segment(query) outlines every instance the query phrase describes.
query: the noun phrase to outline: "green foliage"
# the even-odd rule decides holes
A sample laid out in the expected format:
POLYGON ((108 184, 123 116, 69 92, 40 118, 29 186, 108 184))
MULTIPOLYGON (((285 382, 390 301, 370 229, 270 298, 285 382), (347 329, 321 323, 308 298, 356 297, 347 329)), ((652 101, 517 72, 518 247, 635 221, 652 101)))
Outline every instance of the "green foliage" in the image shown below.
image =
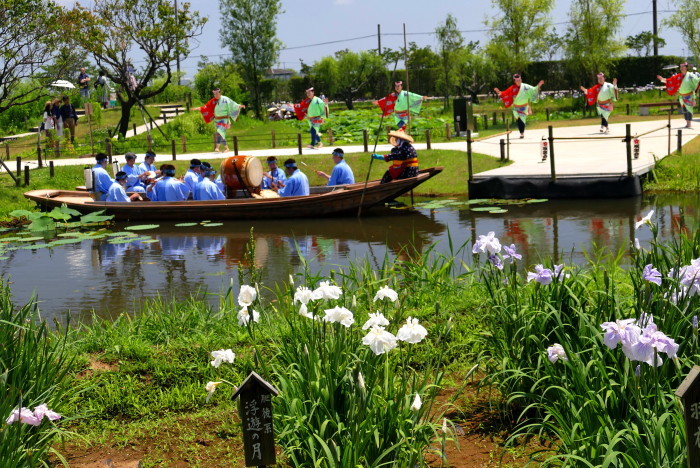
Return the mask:
POLYGON ((666 41, 662 38, 654 35, 651 31, 643 31, 638 34, 633 36, 628 36, 625 40, 625 46, 629 49, 636 51, 638 57, 649 56, 653 50, 654 42, 656 41, 658 47, 663 47, 666 45, 666 41))
POLYGON ((45 419, 37 427, 22 423, 5 424, 5 419, 16 408, 26 407, 31 409, 44 403, 53 411, 63 414, 68 405, 68 400, 73 393, 68 376, 72 358, 65 346, 67 336, 65 332, 53 333, 39 315, 35 301, 18 308, 12 301, 10 289, 5 280, 0 285, 0 384, 3 390, 0 400, 0 413, 2 420, 0 431, 0 459, 4 466, 43 466, 55 437, 64 433, 60 428, 61 423, 51 422, 45 419))
POLYGON ((220 33, 222 44, 230 49, 232 56, 232 60, 243 69, 246 82, 252 90, 253 106, 256 116, 262 119, 262 108, 260 82, 260 76, 273 65, 277 58, 282 43, 276 38, 277 18, 282 11, 282 5, 280 0, 220 0, 221 16, 224 20, 220 33))
POLYGON ((550 20, 549 16, 554 6, 554 0, 492 0, 495 15, 489 20, 485 20, 490 29, 489 34, 492 38, 486 47, 487 54, 496 62, 497 69, 509 70, 515 72, 522 71, 528 63, 539 58, 542 51, 549 47, 543 42, 549 29, 550 20))
POLYGON ((611 62, 612 58, 620 56, 624 50, 624 43, 616 37, 621 27, 624 0, 576 0, 571 4, 570 15, 570 20, 565 42, 566 57, 574 73, 588 73, 607 69, 611 62))
POLYGON ((663 24, 680 32, 690 52, 689 55, 693 55, 697 58, 700 57, 700 4, 694 0, 675 0, 674 3, 676 10, 673 14, 664 20, 663 24))
POLYGON ((513 265, 500 270, 486 263, 481 269, 483 284, 490 298, 490 312, 486 315, 482 362, 487 365, 488 381, 501 391, 508 403, 504 410, 519 415, 520 426, 511 437, 511 442, 528 433, 556 436, 558 442, 550 454, 543 454, 544 466, 559 466, 563 461, 567 466, 672 467, 685 465, 685 435, 682 429, 682 411, 673 393, 699 356, 697 330, 690 325, 699 297, 683 294, 673 301, 679 283, 668 276, 670 269, 689 264, 698 254, 698 233, 692 236, 683 235, 667 244, 652 242, 649 249, 633 250, 629 278, 626 282, 617 264, 622 252, 608 264, 593 263, 582 269, 564 269, 562 274, 550 284, 527 283, 513 265), (651 316, 660 330, 674 339, 680 346, 677 359, 666 359, 659 368, 628 360, 619 348, 610 349, 603 342, 602 322, 633 318, 645 323, 651 316), (642 279, 642 270, 650 264, 659 269, 663 278, 661 287, 642 279), (547 347, 560 343, 569 359, 551 363, 547 358, 547 347))
POLYGON ((236 65, 230 62, 224 62, 220 64, 205 63, 194 76, 194 86, 198 98, 203 102, 209 101, 212 97, 212 89, 219 86, 222 94, 229 97, 235 101, 241 103, 246 102, 248 98, 247 94, 243 89, 244 82, 239 73, 236 65))

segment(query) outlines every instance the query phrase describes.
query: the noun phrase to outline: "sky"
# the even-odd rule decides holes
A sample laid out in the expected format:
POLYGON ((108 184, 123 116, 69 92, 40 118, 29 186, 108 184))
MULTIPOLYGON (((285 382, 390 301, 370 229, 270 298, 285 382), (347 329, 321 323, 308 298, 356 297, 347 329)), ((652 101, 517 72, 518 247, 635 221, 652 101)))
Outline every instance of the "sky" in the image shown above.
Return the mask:
MULTIPOLYGON (((444 22, 448 12, 454 16, 465 40, 487 42, 488 38, 484 21, 495 12, 490 0, 282 0, 284 13, 278 16, 277 36, 284 44, 276 67, 299 70, 301 60, 310 65, 321 58, 346 48, 356 51, 378 48, 377 25, 381 25, 381 46, 397 49, 403 46, 403 28, 405 23, 407 42, 415 42, 420 46, 436 46, 434 31, 437 25, 444 22)), ((220 46, 219 31, 225 19, 218 15, 218 0, 192 0, 192 7, 209 19, 202 34, 192 45, 192 50, 188 57, 181 60, 181 68, 190 79, 197 70, 197 63, 204 54, 213 62, 228 56, 228 50, 220 46)), ((652 30, 652 0, 627 0, 624 9, 626 16, 622 22, 621 37, 625 37, 652 30)), ((667 42, 667 46, 659 50, 660 54, 684 56, 688 53, 679 34, 675 31, 661 26, 661 21, 670 15, 674 8, 672 0, 657 0, 660 34, 667 42)), ((571 0, 556 0, 552 17, 557 33, 562 34, 566 29, 571 0)), ((71 6, 75 0, 58 0, 62 5, 71 6)), ((88 6, 92 1, 80 0, 81 4, 88 6)), ((138 58, 133 62, 138 68, 138 58)))

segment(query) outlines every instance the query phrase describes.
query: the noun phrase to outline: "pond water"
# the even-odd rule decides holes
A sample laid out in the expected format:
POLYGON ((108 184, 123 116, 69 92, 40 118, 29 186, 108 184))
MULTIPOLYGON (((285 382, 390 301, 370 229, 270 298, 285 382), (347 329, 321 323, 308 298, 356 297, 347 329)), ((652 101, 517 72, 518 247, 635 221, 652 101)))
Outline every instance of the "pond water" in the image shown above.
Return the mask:
MULTIPOLYGON (((472 211, 465 205, 435 209, 396 210, 376 209, 361 219, 351 218, 280 220, 271 212, 269 220, 246 222, 226 222, 218 226, 177 227, 163 222, 158 229, 138 232, 156 240, 112 243, 106 238, 32 250, 7 250, 0 261, 0 275, 11 280, 15 303, 24 303, 35 293, 38 297, 43 316, 64 320, 66 313, 85 320, 94 310, 98 315, 109 316, 137 309, 140 301, 158 296, 184 298, 197 291, 222 292, 237 278, 237 269, 243 258, 251 226, 256 246, 255 265, 264 268, 264 280, 267 287, 289 279, 290 274, 303 272, 302 255, 308 262, 311 272, 326 274, 332 269, 357 260, 367 260, 376 268, 385 257, 406 259, 436 242, 435 252, 450 253, 450 241, 454 249, 466 244, 459 256, 466 264, 472 263, 471 244, 474 236, 494 231, 503 244, 515 243, 527 267, 553 257, 556 263, 583 264, 591 253, 612 254, 627 249, 636 235, 643 244, 651 238, 648 227, 634 231, 634 222, 651 209, 655 210, 654 222, 658 224, 661 237, 667 239, 680 232, 696 229, 700 210, 700 196, 659 195, 633 199, 556 201, 519 206, 509 205, 506 213, 496 214, 472 211)), ((113 230, 122 230, 125 225, 116 225, 113 230)))

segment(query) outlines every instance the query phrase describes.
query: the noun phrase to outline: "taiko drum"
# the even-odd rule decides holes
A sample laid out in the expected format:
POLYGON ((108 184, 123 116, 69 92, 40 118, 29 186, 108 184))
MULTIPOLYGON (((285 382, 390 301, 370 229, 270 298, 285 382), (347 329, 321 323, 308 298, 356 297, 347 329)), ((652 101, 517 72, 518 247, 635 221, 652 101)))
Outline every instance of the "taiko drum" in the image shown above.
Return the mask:
POLYGON ((247 188, 249 189, 257 187, 261 184, 263 177, 263 170, 262 165, 259 159, 255 157, 242 155, 228 157, 221 163, 220 172, 222 181, 225 186, 231 189, 236 190, 247 188))

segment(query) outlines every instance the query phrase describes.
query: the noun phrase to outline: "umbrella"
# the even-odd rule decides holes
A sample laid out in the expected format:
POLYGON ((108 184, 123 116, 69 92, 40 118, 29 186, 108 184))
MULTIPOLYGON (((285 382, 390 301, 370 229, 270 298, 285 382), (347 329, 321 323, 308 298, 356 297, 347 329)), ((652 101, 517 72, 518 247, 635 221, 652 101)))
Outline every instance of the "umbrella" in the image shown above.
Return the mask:
POLYGON ((49 86, 55 87, 68 88, 75 88, 74 84, 66 80, 59 80, 52 82, 49 86))
POLYGON ((667 65, 661 68, 664 70, 666 70, 675 69, 679 67, 678 65, 667 65))

